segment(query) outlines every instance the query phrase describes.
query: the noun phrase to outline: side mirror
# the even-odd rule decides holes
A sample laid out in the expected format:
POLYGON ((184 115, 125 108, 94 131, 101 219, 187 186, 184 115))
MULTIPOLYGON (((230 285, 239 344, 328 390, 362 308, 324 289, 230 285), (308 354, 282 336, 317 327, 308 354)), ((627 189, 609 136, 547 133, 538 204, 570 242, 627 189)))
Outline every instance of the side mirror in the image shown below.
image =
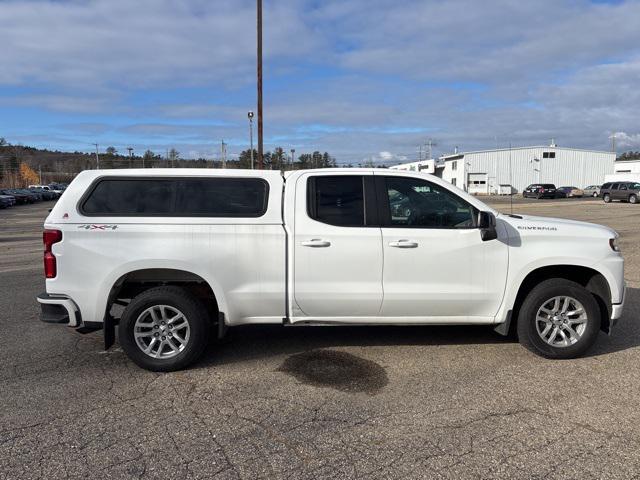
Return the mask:
POLYGON ((488 241, 496 239, 498 238, 496 227, 496 219, 493 213, 485 211, 481 211, 479 214, 478 223, 478 228, 480 229, 481 239, 484 241, 488 241))

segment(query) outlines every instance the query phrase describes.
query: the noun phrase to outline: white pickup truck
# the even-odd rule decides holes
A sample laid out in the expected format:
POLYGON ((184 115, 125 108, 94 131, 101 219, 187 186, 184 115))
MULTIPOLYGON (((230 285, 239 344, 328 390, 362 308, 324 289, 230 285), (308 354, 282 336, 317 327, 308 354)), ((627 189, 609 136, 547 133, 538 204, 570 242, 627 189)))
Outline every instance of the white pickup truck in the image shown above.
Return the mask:
POLYGON ((570 358, 581 354, 594 343, 600 330, 609 333, 622 314, 625 289, 622 257, 618 248, 616 232, 604 226, 560 219, 500 214, 477 199, 432 175, 379 169, 329 169, 291 172, 188 169, 84 171, 73 181, 46 219, 44 232, 46 292, 38 296, 42 321, 63 324, 82 332, 103 329, 106 349, 113 344, 117 325, 120 345, 135 363, 150 370, 167 371, 184 367, 200 358, 213 332, 222 335, 227 327, 246 324, 372 325, 389 324, 487 324, 506 335, 512 326, 524 347, 549 358, 570 358))

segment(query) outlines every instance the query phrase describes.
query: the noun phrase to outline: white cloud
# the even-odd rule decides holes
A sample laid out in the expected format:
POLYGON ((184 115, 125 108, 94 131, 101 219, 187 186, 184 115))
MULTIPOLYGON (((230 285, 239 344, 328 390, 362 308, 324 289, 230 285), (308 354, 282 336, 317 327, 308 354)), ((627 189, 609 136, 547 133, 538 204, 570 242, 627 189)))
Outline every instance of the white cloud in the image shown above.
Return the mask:
POLYGON ((640 146, 640 133, 633 134, 629 134, 625 132, 616 132, 611 134, 609 138, 611 139, 615 138, 617 145, 621 147, 636 147, 640 146))

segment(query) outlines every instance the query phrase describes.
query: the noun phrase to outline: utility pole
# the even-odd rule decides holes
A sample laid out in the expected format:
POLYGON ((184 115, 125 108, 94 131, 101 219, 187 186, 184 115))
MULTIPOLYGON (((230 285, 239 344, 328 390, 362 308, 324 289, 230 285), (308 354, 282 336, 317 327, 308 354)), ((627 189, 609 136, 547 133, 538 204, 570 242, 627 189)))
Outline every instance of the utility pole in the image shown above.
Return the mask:
POLYGON ((295 161, 295 156, 294 158, 295 151, 296 150, 292 148, 291 151, 291 169, 293 169, 293 165, 295 161))
POLYGON ((127 147, 127 149, 129 152, 129 160, 130 158, 129 164, 129 168, 132 168, 132 154, 133 148, 131 147, 127 147))
POLYGON ((221 146, 221 152, 222 164, 222 168, 225 169, 226 167, 226 144, 224 141, 224 139, 222 139, 221 146))
POLYGON ((437 145, 436 141, 435 143, 430 137, 425 145, 428 147, 428 156, 427 160, 431 160, 432 158, 432 147, 437 145))
POLYGON ((257 86, 258 130, 258 169, 263 169, 263 109, 262 86, 262 16, 262 0, 257 0, 257 86))
POLYGON ((251 165, 251 169, 254 169, 254 164, 253 143, 253 119, 254 115, 253 111, 249 111, 248 114, 249 121, 250 135, 250 149, 251 165))
POLYGON ((99 143, 94 143, 96 150, 96 161, 97 169, 100 169, 99 161, 98 144, 99 143))

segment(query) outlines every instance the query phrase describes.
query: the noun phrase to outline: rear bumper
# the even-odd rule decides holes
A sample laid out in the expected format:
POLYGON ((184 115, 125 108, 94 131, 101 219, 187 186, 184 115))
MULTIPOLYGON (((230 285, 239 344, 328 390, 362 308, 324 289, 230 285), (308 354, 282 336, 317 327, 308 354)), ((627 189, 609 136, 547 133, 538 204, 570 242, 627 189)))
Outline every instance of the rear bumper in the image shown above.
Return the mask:
POLYGON ((47 323, 63 324, 69 327, 76 328, 84 327, 83 326, 80 310, 72 299, 63 295, 51 295, 46 293, 42 293, 36 297, 41 306, 40 320, 47 323))

